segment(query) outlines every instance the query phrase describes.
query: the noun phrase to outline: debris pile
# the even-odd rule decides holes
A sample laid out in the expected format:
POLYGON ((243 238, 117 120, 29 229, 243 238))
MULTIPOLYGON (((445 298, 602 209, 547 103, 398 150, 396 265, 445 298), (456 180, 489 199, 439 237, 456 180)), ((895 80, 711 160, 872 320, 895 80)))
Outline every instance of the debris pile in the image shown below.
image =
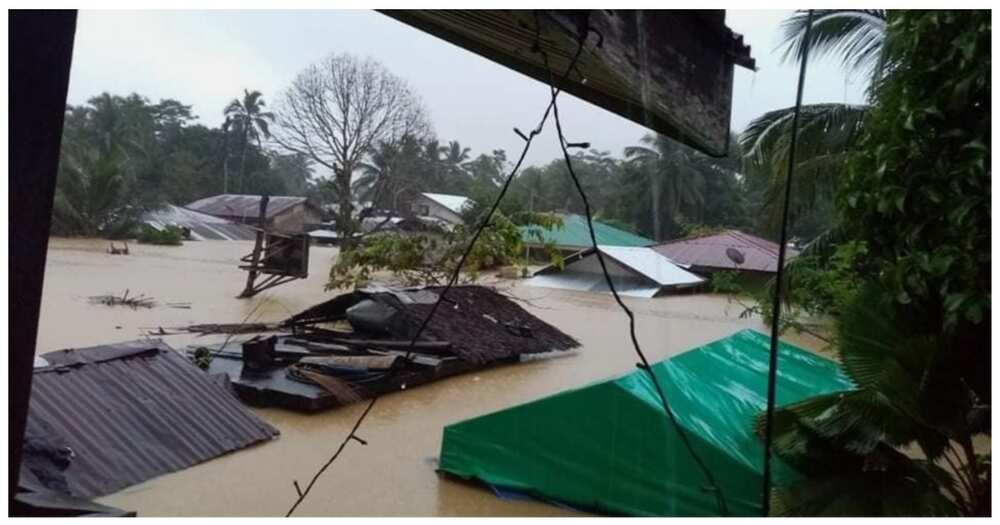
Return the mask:
MULTIPOLYGON (((401 289, 374 287, 343 294, 293 316, 278 325, 258 325, 275 335, 255 337, 241 344, 195 345, 188 348, 188 355, 211 373, 227 373, 237 394, 247 403, 278 406, 305 411, 320 410, 497 364, 517 362, 525 355, 567 350, 580 346, 576 340, 541 320, 493 290, 478 286, 463 286, 451 288, 420 338, 411 345, 411 341, 443 288, 401 289)), ((187 328, 200 333, 248 333, 245 325, 200 325, 187 328)))

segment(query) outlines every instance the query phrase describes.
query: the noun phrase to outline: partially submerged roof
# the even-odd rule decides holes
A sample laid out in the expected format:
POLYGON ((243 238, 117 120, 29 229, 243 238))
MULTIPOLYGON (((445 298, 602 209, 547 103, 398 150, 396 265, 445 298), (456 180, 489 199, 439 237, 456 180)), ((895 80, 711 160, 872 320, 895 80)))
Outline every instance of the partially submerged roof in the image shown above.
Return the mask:
POLYGON ((161 209, 148 212, 142 216, 142 222, 157 230, 162 230, 168 226, 177 226, 187 228, 191 233, 191 237, 196 240, 251 240, 255 238, 256 232, 252 228, 212 215, 173 205, 168 205, 161 209))
MULTIPOLYGON (((777 271, 777 265, 779 245, 771 241, 735 230, 727 230, 719 233, 676 240, 653 246, 654 250, 678 263, 700 269, 756 271, 773 273, 777 271)), ((798 252, 790 247, 787 252, 787 257, 794 257, 798 252)))
MULTIPOLYGON (((195 201, 186 205, 186 208, 207 214, 218 216, 256 219, 259 215, 260 195, 228 194, 220 194, 195 201)), ((269 219, 286 211, 297 205, 304 204, 313 206, 306 197, 286 196, 270 196, 265 216, 269 219)))
POLYGON ((156 476, 188 467, 215 457, 278 436, 278 431, 247 410, 225 387, 159 340, 146 340, 47 353, 42 356, 51 366, 34 369, 24 450, 35 450, 37 458, 56 458, 64 469, 52 468, 52 462, 22 462, 21 477, 27 476, 49 488, 77 497, 90 498, 108 494, 156 476))
MULTIPOLYGON (((451 343, 451 353, 465 361, 482 364, 508 360, 526 354, 566 350, 580 346, 576 340, 525 310, 519 305, 493 290, 482 286, 455 286, 449 290, 443 306, 437 310, 421 337, 421 341, 445 341, 451 343)), ((382 332, 391 338, 408 342, 432 307, 443 287, 430 287, 419 289, 393 289, 383 288, 364 289, 341 295, 312 307, 286 320, 285 325, 300 325, 348 319, 359 334, 382 332), (351 319, 350 309, 367 299, 394 311, 391 317, 377 327, 357 325, 358 319, 351 319)))
MULTIPOLYGON (((637 370, 623 376, 560 393, 522 405, 445 426, 438 469, 457 476, 612 515, 660 516, 717 516, 721 514, 716 495, 705 488, 704 477, 669 421, 647 371, 637 370)), ((730 516, 759 516, 763 445, 752 430, 754 418, 765 409, 768 378, 769 337, 752 330, 744 330, 651 366, 670 403, 671 410, 701 459, 716 473, 716 480, 726 502, 730 516)), ((778 344, 777 405, 782 406, 822 394, 851 390, 854 386, 834 362, 786 343, 778 344)), ((794 481, 798 475, 776 457, 773 464, 775 485, 782 486, 794 481)))
POLYGON ((474 201, 464 196, 447 194, 423 192, 422 195, 427 198, 443 206, 456 214, 460 214, 468 207, 472 206, 474 201))
POLYGON ((564 87, 567 92, 660 133, 712 155, 726 155, 729 137, 734 64, 754 69, 749 46, 725 25, 725 11, 719 10, 658 11, 632 10, 384 10, 384 14, 545 83, 565 72, 577 50, 581 29, 593 28, 586 47, 564 87))
MULTIPOLYGON (((667 290, 692 287, 704 283, 704 279, 678 266, 665 257, 646 247, 602 246, 600 248, 617 292, 622 295, 648 298, 653 297, 667 290)), ((562 269, 552 264, 536 272, 534 277, 526 281, 528 285, 584 291, 610 292, 593 248, 589 248, 567 257, 562 269)))
MULTIPOLYGON (((522 240, 527 244, 540 244, 538 237, 539 232, 544 243, 549 243, 561 248, 583 248, 592 246, 589 230, 585 217, 577 214, 561 214, 563 225, 558 228, 543 228, 537 225, 521 226, 522 240)), ((647 246, 655 242, 646 238, 610 225, 595 219, 593 223, 598 245, 607 246, 647 246)))

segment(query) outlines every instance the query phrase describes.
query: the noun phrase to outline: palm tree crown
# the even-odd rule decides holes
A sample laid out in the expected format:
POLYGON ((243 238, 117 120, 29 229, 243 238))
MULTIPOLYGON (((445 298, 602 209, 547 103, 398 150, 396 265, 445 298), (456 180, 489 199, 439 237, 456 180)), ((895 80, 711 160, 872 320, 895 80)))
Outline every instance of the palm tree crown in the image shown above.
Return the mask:
POLYGON ((258 147, 262 147, 261 136, 266 138, 270 136, 268 125, 274 120, 274 115, 263 110, 265 104, 261 92, 256 90, 252 91, 244 90, 244 95, 242 99, 234 99, 224 108, 225 121, 223 125, 223 130, 226 134, 231 130, 235 130, 242 140, 242 146, 240 176, 240 190, 242 190, 242 182, 245 174, 246 155, 249 141, 253 140, 257 142, 258 147))

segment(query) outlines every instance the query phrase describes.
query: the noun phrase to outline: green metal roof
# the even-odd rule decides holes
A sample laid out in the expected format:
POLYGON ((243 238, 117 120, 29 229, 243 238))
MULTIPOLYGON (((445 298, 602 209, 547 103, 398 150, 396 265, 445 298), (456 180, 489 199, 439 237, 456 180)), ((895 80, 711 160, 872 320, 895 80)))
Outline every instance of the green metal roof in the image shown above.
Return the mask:
MULTIPOLYGON (((487 484, 614 515, 651 516, 717 516, 723 514, 715 493, 706 490, 702 471, 689 453, 675 427, 669 423, 656 390, 646 371, 637 369, 625 375, 562 392, 538 400, 445 426, 439 464, 440 470, 462 478, 479 480, 487 484)), ((744 330, 660 362, 651 367, 668 398, 674 416, 701 460, 714 473, 730 516, 760 516, 760 493, 764 446, 753 430, 754 419, 766 409, 770 337, 752 330, 744 330)), ((776 402, 779 407, 818 395, 851 390, 855 387, 835 362, 781 341, 778 348, 776 402)), ((803 476, 776 456, 773 463, 775 486, 789 486, 803 476)))
MULTIPOLYGON (((575 247, 584 248, 592 245, 586 220, 584 216, 573 214, 562 215, 563 225, 558 229, 545 229, 537 225, 521 226, 522 241, 528 244, 537 244, 540 243, 534 232, 541 231, 545 243, 551 243, 560 247, 575 247)), ((594 228, 598 244, 612 246, 650 246, 654 241, 593 219, 594 228)))

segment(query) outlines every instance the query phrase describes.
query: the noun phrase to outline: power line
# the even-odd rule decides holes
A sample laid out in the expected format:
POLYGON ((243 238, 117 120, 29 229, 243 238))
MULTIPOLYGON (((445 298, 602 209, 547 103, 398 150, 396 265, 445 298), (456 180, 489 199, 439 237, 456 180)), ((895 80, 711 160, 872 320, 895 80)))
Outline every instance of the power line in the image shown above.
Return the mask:
POLYGON ((712 491, 716 496, 720 511, 723 516, 728 516, 728 509, 725 498, 711 471, 693 448, 685 430, 679 423, 669 405, 668 399, 642 350, 636 334, 634 314, 625 304, 617 292, 596 239, 589 200, 572 166, 571 156, 568 151, 568 147, 589 147, 588 143, 571 144, 566 141, 562 128, 557 104, 554 104, 553 111, 558 137, 568 171, 583 203, 591 242, 600 265, 605 281, 618 305, 629 319, 629 333, 634 350, 641 362, 641 368, 647 373, 653 384, 669 421, 680 438, 687 451, 702 472, 709 486, 705 489, 712 491))
MULTIPOLYGON (((516 163, 489 211, 482 220, 460 259, 444 289, 439 293, 438 297, 411 340, 404 360, 408 361, 411 357, 416 343, 428 325, 448 292, 458 280, 462 268, 481 234, 489 224, 513 180, 517 174, 536 136, 540 134, 550 114, 556 106, 556 100, 562 88, 550 84, 551 98, 537 126, 526 136, 515 127, 514 131, 526 142, 516 163)), ((375 396, 369 403, 351 430, 330 458, 320 467, 304 490, 299 490, 298 482, 293 482, 299 496, 286 513, 286 517, 291 516, 297 508, 308 496, 318 479, 334 462, 352 439, 362 444, 367 443, 356 435, 363 422, 381 396, 375 396)), ((583 51, 586 39, 585 35, 578 42, 578 47, 565 72, 559 80, 560 87, 574 68, 583 51)))
POLYGON ((791 188, 795 166, 795 159, 799 124, 807 62, 811 45, 810 37, 814 11, 809 9, 802 44, 802 56, 798 81, 796 101, 793 117, 787 169, 780 235, 778 259, 772 308, 772 320, 769 359, 765 432, 764 441, 764 460, 762 482, 762 513, 766 518, 770 513, 770 494, 774 411, 776 398, 776 384, 778 360, 778 342, 784 275, 784 268, 787 246, 787 230, 791 188))

